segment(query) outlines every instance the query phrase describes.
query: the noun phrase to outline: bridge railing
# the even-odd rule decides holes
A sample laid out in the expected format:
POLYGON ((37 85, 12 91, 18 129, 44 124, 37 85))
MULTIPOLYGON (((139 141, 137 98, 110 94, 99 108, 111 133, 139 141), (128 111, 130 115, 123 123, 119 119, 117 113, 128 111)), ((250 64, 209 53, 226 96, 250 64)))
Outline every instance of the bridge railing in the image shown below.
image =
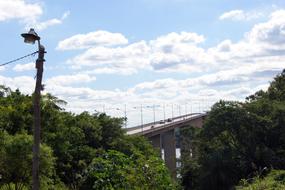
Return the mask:
POLYGON ((158 131, 162 129, 164 129, 178 125, 182 124, 190 120, 194 120, 198 118, 203 117, 207 115, 207 113, 201 113, 201 114, 193 116, 194 117, 187 118, 184 120, 180 120, 168 123, 165 124, 157 127, 142 131, 141 131, 137 133, 134 134, 138 134, 143 135, 152 133, 156 131, 158 131))
POLYGON ((127 128, 125 129, 127 132, 130 131, 143 128, 146 127, 156 125, 156 124, 160 124, 161 121, 167 122, 167 120, 171 119, 172 121, 175 120, 182 118, 183 118, 195 115, 202 114, 200 113, 189 113, 191 114, 187 114, 179 116, 178 116, 171 118, 166 118, 164 121, 164 119, 149 123, 141 125, 140 125, 133 127, 127 128))

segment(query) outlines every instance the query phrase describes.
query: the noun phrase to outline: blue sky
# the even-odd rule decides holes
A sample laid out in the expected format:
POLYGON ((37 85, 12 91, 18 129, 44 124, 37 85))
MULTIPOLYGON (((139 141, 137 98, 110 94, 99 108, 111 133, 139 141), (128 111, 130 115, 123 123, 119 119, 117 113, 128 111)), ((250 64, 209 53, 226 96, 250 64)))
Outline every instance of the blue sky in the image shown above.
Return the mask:
MULTIPOLYGON (((42 38, 42 43, 47 49, 44 77, 45 91, 61 98, 68 102, 66 109, 78 113, 84 110, 92 112, 105 110, 109 114, 115 116, 123 116, 124 107, 126 103, 129 122, 129 126, 140 124, 140 110, 133 108, 143 105, 144 122, 153 121, 153 112, 151 106, 156 105, 156 118, 163 119, 163 105, 165 105, 166 116, 172 117, 172 104, 174 104, 174 115, 187 112, 203 111, 218 99, 240 100, 260 89, 265 89, 274 76, 285 67, 285 1, 281 0, 268 1, 262 0, 241 0, 237 1, 223 0, 216 1, 206 0, 111 0, 107 1, 95 0, 76 1, 66 0, 0 0, 0 33, 2 37, 1 62, 5 62, 35 51, 36 47, 24 44, 20 34, 33 27, 42 38)), ((34 65, 35 57, 31 57, 0 68, 0 83, 9 86, 14 89, 19 88, 25 93, 31 93, 34 88, 34 80, 35 72, 34 65)))

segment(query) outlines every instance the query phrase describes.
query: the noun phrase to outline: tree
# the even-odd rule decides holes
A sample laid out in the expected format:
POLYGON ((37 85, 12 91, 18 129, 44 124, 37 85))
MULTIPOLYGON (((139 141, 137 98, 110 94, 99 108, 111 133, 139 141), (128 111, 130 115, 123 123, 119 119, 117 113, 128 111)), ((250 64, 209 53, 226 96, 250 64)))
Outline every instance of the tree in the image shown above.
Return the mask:
POLYGON ((106 152, 100 152, 97 157, 93 159, 92 163, 88 167, 86 173, 85 179, 80 189, 99 189, 106 190, 129 189, 144 189, 171 190, 175 188, 172 182, 169 174, 160 160, 156 157, 152 157, 146 160, 144 155, 138 153, 130 157, 120 152, 113 150, 106 152))
POLYGON ((205 124, 199 133, 192 136, 193 140, 198 143, 196 145, 197 149, 194 161, 190 159, 185 166, 182 180, 186 189, 228 189, 232 188, 243 178, 251 178, 255 176, 257 172, 264 168, 284 169, 285 161, 285 94, 285 69, 281 74, 277 75, 270 85, 267 91, 259 91, 247 98, 245 103, 226 101, 220 101, 213 106, 207 117, 205 124))
MULTIPOLYGON (((124 118, 113 118, 104 114, 92 114, 85 112, 78 114, 67 112, 61 107, 65 102, 49 94, 42 96, 41 100, 42 144, 42 153, 41 162, 43 165, 50 166, 49 171, 42 167, 40 171, 47 172, 41 175, 42 189, 46 188, 53 189, 63 189, 67 188, 76 190, 81 189, 92 188, 94 184, 98 184, 98 180, 108 179, 112 181, 111 185, 115 188, 127 185, 137 187, 143 186, 146 189, 157 189, 157 187, 163 189, 174 189, 174 184, 171 179, 170 175, 159 155, 152 147, 150 143, 144 138, 135 136, 128 136, 122 128, 124 118), (96 170, 98 163, 106 166, 105 170, 96 170), (123 172, 128 177, 121 181, 123 172), (102 172, 110 176, 101 176, 102 172), (122 182, 122 184, 116 184, 117 182, 122 182), (114 172, 117 175, 111 176, 114 172)), ((29 173, 31 165, 32 121, 32 97, 29 95, 23 95, 19 90, 13 91, 5 87, 0 87, 0 126, 1 136, 0 140, 3 146, 0 146, 0 166, 6 166, 0 168, 0 172, 1 184, 15 188, 15 185, 29 187, 30 176, 23 172, 25 171, 29 173), (13 165, 14 161, 18 163, 21 172, 16 173, 16 169, 13 165), (26 155, 18 158, 22 160, 17 160, 17 154, 26 155), (12 152, 18 148, 18 152, 12 152), (16 139, 17 145, 13 144, 16 139)), ((101 187, 107 187, 104 182, 101 187)))
MULTIPOLYGON (((1 155, 0 160, 0 187, 5 186, 9 187, 14 186, 14 190, 20 190, 31 186, 31 177, 32 171, 31 172, 32 158, 32 136, 25 134, 10 135, 5 132, 0 132, 0 151, 1 155)), ((46 145, 42 144, 41 147, 41 152, 40 156, 41 160, 40 165, 41 169, 40 176, 42 180, 42 186, 53 185, 54 181, 53 182, 54 173, 55 157, 53 156, 51 148, 46 145)))

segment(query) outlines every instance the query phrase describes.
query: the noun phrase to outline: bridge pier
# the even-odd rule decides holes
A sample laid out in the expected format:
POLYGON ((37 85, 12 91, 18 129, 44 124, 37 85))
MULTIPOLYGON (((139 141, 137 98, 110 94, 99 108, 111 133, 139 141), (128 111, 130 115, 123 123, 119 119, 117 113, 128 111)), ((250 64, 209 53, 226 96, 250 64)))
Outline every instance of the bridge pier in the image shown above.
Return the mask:
POLYGON ((162 149, 164 149, 164 158, 165 164, 168 168, 174 180, 177 176, 176 171, 177 167, 176 156, 176 148, 177 148, 176 144, 179 146, 181 155, 180 153, 181 158, 188 158, 194 156, 195 152, 195 148, 191 141, 191 135, 184 134, 183 133, 181 137, 181 130, 177 135, 178 138, 176 139, 175 129, 186 128, 190 126, 201 128, 203 126, 203 122, 207 114, 190 114, 181 116, 174 118, 170 118, 168 122, 163 125, 157 123, 145 124, 145 129, 142 133, 141 126, 139 126, 127 129, 127 134, 132 135, 137 134, 142 135, 149 139, 154 148, 158 149, 162 156, 162 149))
POLYGON ((161 156, 162 143, 161 139, 161 135, 159 134, 154 136, 153 136, 149 138, 150 141, 152 145, 155 149, 159 150, 160 156, 161 156))
POLYGON ((170 171, 173 178, 176 178, 176 148, 175 135, 175 131, 173 128, 172 130, 166 131, 162 136, 162 146, 164 150, 164 155, 165 163, 168 168, 170 171))

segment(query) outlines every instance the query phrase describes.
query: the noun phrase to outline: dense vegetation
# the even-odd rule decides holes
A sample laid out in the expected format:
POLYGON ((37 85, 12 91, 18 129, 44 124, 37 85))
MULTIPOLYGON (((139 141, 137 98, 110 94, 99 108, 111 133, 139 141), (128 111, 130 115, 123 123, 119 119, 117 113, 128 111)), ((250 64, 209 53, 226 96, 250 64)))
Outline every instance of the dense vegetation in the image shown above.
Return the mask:
MULTIPOLYGON (((227 101, 220 101, 213 106, 202 129, 192 128, 185 129, 181 133, 189 142, 187 143, 190 148, 182 150, 182 183, 185 189, 215 190, 225 190, 232 189, 242 181, 251 182, 258 174, 259 178, 254 181, 254 183, 259 183, 260 179, 268 173, 271 169, 280 170, 285 170, 285 70, 275 78, 271 83, 267 91, 260 91, 248 97, 244 103, 227 101)), ((272 189, 284 189, 284 171, 281 185, 272 189)), ((252 186, 248 185, 243 189, 257 189, 254 184, 252 186)), ((267 178, 271 180, 274 173, 267 178)))
POLYGON ((285 189, 285 170, 273 170, 265 177, 261 177, 263 176, 257 175, 255 178, 248 180, 249 179, 245 180, 245 179, 240 182, 240 186, 237 186, 236 189, 239 190, 281 190, 285 189))
MULTIPOLYGON (((60 107, 64 102, 46 93, 42 98, 41 106, 42 112, 42 138, 40 167, 41 189, 57 190, 64 189, 85 190, 97 189, 101 190, 108 189, 159 189, 164 190, 175 188, 168 171, 159 157, 159 155, 143 137, 127 136, 122 128, 123 123, 123 119, 117 118, 112 118, 104 114, 91 114, 84 112, 78 115, 65 111, 60 107)), ((22 94, 19 90, 14 91, 1 85, 0 90, 0 189, 31 189, 32 144, 33 142, 32 133, 33 113, 31 96, 22 94)))
MULTIPOLYGON (((235 189, 242 190, 257 189, 285 189, 285 70, 271 82, 267 91, 259 91, 246 98, 246 102, 220 101, 214 105, 208 115, 203 128, 188 127, 181 131, 183 148, 181 154, 182 165, 181 172, 181 183, 185 189, 202 190, 224 190, 235 189)), ((164 190, 177 188, 171 179, 170 175, 158 154, 144 138, 133 136, 126 136, 122 127, 124 120, 119 118, 112 118, 104 114, 92 114, 85 112, 77 115, 65 111, 60 106, 66 103, 49 94, 42 96, 42 135, 40 172, 41 182, 41 189, 72 189, 76 190, 99 189, 159 189, 164 190)), ((1 85, 0 90, 0 189, 30 189, 31 185, 32 139, 32 125, 33 121, 32 96, 24 95, 18 90, 14 91, 1 85)))

